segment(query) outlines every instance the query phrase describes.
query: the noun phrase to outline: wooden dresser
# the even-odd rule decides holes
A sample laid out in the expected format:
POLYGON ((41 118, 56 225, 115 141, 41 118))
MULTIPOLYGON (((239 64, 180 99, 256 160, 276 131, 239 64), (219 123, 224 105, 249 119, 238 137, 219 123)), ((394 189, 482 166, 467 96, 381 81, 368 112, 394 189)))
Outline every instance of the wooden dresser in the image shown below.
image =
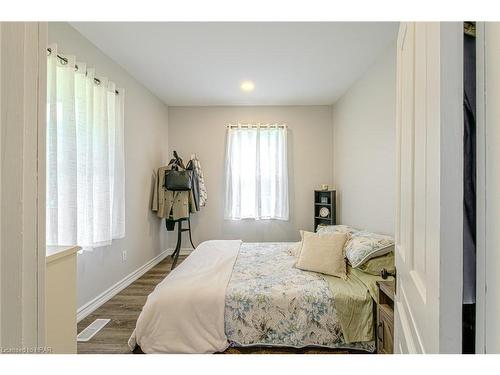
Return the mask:
POLYGON ((394 347, 394 299, 395 281, 377 281, 378 293, 378 299, 376 309, 376 334, 377 354, 392 354, 394 347))

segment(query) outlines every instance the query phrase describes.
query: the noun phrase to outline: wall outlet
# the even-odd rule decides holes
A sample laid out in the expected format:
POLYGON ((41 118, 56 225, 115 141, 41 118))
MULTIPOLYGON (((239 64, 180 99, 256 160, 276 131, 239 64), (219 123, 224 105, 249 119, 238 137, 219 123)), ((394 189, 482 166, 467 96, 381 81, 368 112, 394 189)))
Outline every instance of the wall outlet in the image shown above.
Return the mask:
POLYGON ((122 251, 122 260, 124 263, 127 259, 127 253, 126 251, 122 251))

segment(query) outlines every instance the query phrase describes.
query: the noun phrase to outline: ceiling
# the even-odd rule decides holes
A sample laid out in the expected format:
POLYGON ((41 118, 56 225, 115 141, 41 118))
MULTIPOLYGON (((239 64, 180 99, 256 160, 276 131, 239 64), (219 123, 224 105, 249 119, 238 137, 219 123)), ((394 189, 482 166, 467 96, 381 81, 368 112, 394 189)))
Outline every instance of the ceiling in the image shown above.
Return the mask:
POLYGON ((244 23, 201 22, 197 23, 165 22, 161 23, 143 22, 73 22, 72 26, 170 106, 213 105, 308 105, 333 104, 367 69, 374 61, 396 38, 398 24, 394 22, 378 22, 244 23), (240 88, 240 83, 246 80, 254 81, 255 89, 251 92, 243 92, 240 88))

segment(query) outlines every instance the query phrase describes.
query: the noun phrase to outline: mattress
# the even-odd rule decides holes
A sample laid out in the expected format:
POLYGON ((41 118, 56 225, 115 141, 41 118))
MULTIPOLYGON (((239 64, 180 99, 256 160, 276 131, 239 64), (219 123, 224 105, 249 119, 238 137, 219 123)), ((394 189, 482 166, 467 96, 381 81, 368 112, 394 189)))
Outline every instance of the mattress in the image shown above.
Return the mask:
POLYGON ((289 254, 290 243, 242 243, 226 291, 224 318, 225 333, 231 346, 250 346, 254 345, 298 347, 312 346, 353 349, 371 352, 375 350, 375 341, 346 343, 344 339, 336 311, 334 294, 328 283, 320 274, 294 269, 295 257, 289 254))

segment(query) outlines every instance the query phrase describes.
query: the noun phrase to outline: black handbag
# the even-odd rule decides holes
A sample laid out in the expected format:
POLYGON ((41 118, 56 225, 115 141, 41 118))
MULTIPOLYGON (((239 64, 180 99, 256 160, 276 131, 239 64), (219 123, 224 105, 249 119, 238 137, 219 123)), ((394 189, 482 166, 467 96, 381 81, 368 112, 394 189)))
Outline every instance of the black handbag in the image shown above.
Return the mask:
POLYGON ((174 191, 188 191, 192 189, 192 184, 193 170, 167 170, 165 173, 165 181, 164 186, 167 190, 174 191))

